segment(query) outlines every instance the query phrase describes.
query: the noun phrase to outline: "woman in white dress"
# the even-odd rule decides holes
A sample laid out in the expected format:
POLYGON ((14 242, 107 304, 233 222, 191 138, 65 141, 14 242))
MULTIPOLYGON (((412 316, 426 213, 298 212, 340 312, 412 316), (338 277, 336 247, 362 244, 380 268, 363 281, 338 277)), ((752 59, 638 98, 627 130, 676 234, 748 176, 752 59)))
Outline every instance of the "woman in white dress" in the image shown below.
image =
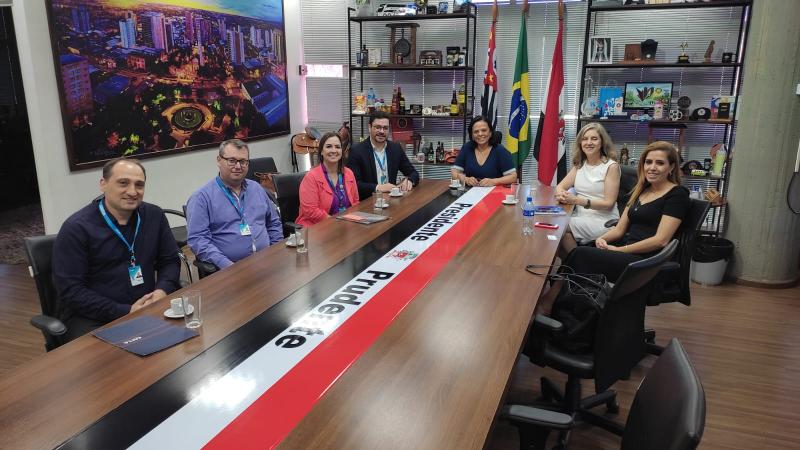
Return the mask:
POLYGON ((607 231, 604 225, 608 220, 620 218, 616 203, 618 195, 621 173, 610 136, 600 123, 589 123, 580 130, 573 144, 572 168, 565 178, 556 187, 556 198, 560 203, 576 205, 567 231, 561 241, 561 255, 564 256, 577 246, 577 242, 591 242, 607 231))

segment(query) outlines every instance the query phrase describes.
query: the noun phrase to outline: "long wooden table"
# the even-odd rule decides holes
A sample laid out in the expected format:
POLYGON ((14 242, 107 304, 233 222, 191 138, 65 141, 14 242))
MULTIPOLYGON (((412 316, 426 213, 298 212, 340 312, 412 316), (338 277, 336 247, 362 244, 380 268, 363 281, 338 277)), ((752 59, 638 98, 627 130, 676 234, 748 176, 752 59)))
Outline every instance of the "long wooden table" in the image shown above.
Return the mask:
MULTIPOLYGON (((567 216, 537 218, 561 225, 558 230, 536 229, 534 236, 522 237, 519 206, 501 206, 474 236, 404 310, 361 357, 335 383, 279 446, 283 448, 481 448, 487 439, 530 322, 543 280, 524 271, 527 264, 549 264, 568 220, 567 216)), ((278 244, 190 286, 203 292, 204 325, 200 336, 149 357, 141 358, 86 335, 17 369, 0 380, 0 448, 51 448, 62 444, 182 366, 364 246, 449 190, 445 182, 423 180, 414 191, 402 199, 391 199, 391 220, 366 227, 337 220, 327 220, 309 229, 309 251, 305 256, 278 244)), ((133 314, 160 316, 168 304, 162 302, 133 314)), ((537 203, 552 203, 552 188, 538 187, 537 203)), ((371 204, 364 202, 353 209, 371 211, 371 204)), ((217 347, 213 350, 233 352, 238 349, 217 347)))

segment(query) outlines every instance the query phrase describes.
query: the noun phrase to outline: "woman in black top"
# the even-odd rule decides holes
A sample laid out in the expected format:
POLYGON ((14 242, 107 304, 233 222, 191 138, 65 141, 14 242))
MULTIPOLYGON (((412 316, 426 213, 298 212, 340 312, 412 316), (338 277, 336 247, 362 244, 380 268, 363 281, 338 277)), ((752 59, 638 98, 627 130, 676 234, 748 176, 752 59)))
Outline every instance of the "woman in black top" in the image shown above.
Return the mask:
MULTIPOLYGON (((616 226, 610 229, 595 241, 595 247, 578 247, 571 252, 563 264, 571 268, 577 273, 604 274, 611 283, 616 280, 629 263, 644 259, 658 252, 670 242, 688 211, 690 206, 689 193, 687 189, 680 185, 681 180, 679 164, 679 154, 672 144, 662 141, 650 143, 644 150, 638 163, 638 181, 631 194, 630 199, 616 226)), ((548 312, 560 288, 560 283, 555 283, 540 299, 542 312, 548 312)))

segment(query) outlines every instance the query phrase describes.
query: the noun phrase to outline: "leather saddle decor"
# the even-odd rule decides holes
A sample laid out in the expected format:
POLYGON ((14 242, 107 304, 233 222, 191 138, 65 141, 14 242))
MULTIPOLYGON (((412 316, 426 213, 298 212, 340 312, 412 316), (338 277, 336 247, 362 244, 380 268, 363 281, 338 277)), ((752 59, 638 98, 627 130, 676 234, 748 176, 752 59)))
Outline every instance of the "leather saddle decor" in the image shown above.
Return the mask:
POLYGON ((459 153, 459 149, 453 149, 444 153, 444 161, 448 164, 454 164, 459 153))
POLYGON ((271 173, 259 172, 254 172, 254 174, 259 180, 261 186, 265 189, 269 191, 273 194, 275 194, 276 190, 273 177, 280 172, 271 173))

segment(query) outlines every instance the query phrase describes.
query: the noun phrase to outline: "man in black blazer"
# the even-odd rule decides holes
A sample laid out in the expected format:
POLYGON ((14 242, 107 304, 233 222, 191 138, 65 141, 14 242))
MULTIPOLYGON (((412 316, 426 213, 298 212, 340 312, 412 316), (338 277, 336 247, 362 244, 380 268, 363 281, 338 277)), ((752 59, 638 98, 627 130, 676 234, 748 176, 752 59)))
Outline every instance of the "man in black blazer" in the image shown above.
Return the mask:
POLYGON ((354 173, 358 188, 360 200, 370 198, 375 191, 390 192, 392 188, 399 186, 402 191, 409 191, 419 180, 419 175, 400 145, 396 143, 388 141, 389 125, 389 116, 382 112, 376 112, 369 118, 369 130, 370 138, 354 146, 350 150, 347 165, 354 173), (405 180, 398 185, 396 181, 398 170, 406 176, 405 180))

